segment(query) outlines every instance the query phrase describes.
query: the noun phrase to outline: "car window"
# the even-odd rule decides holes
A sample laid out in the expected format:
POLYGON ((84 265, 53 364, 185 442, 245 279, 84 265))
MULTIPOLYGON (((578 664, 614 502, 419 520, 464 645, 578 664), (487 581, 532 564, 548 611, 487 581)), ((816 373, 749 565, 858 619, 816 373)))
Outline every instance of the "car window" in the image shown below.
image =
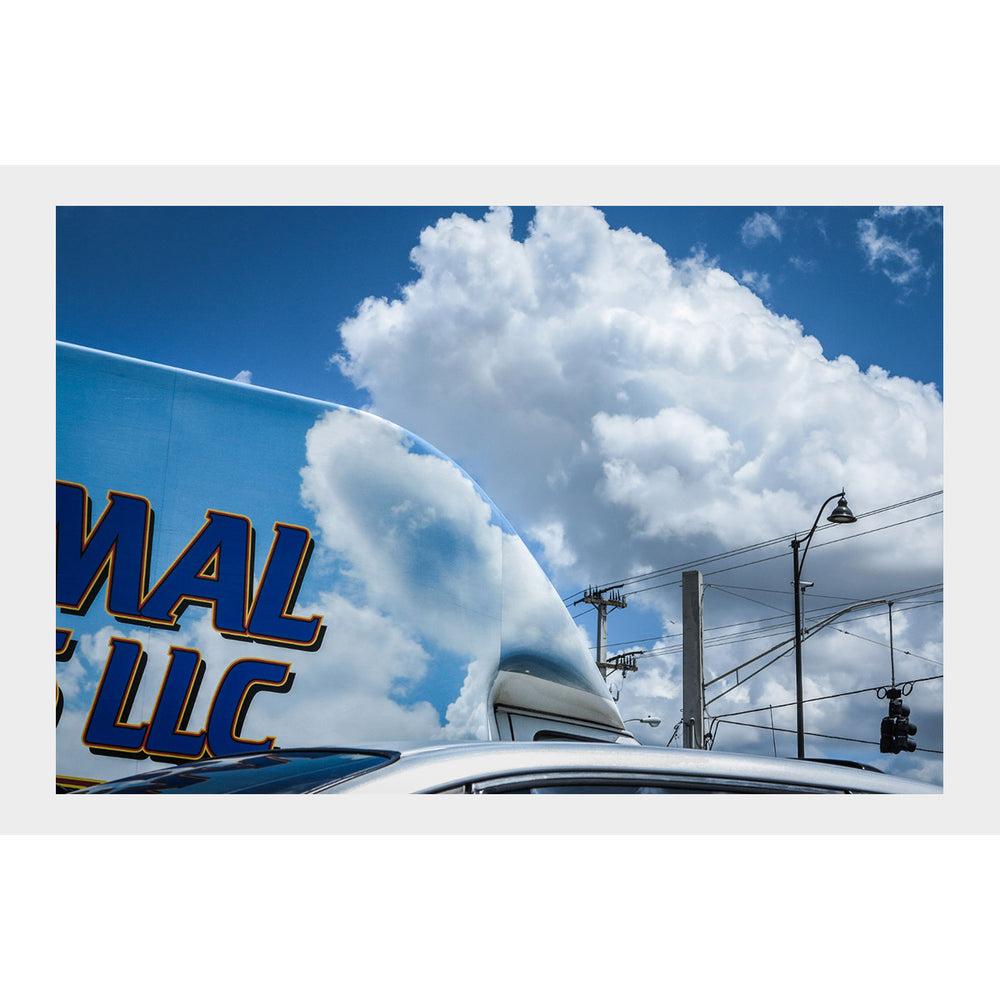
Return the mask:
POLYGON ((599 772, 575 773, 553 772, 499 776, 470 783, 466 790, 474 794, 770 794, 843 792, 843 789, 829 788, 769 781, 716 778, 688 778, 677 776, 599 772))
POLYGON ((86 793, 148 794, 201 793, 213 794, 302 793, 314 791, 346 778, 381 767, 398 758, 397 753, 345 750, 292 750, 219 758, 121 779, 88 789, 86 793))

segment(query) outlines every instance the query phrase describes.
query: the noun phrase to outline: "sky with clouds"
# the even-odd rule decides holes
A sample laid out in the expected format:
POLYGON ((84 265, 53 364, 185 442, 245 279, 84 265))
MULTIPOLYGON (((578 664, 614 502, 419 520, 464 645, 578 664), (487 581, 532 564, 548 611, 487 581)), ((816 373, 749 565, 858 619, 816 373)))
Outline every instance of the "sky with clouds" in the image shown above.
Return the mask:
POLYGON ((585 587, 619 582, 629 604, 608 617, 610 652, 640 651, 637 672, 611 678, 623 717, 657 714, 664 724, 637 734, 646 742, 668 743, 680 718, 680 570, 700 568, 705 579, 706 679, 729 675, 707 689, 717 748, 794 755, 790 535, 808 532, 823 500, 845 488, 858 523, 817 529, 803 570, 807 623, 814 626, 843 611, 804 643, 807 755, 870 760, 885 770, 942 780, 943 217, 934 207, 607 207, 602 208, 143 209, 62 208, 57 213, 58 339, 374 411, 414 432, 464 466, 522 535, 593 645, 595 612, 577 601, 585 587), (916 680, 909 698, 919 751, 897 757, 877 754, 883 706, 872 689, 888 684, 893 667, 897 680, 916 680))

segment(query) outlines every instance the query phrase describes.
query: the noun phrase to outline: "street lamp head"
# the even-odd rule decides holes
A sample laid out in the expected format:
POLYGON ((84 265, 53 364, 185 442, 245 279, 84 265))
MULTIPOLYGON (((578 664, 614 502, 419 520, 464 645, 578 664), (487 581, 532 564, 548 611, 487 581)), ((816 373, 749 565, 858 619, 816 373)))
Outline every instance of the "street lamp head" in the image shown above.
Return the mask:
POLYGON ((841 494, 838 505, 831 514, 827 518, 828 522, 846 524, 851 523, 855 523, 857 519, 848 506, 845 495, 841 494))
POLYGON ((660 725, 661 719, 648 714, 648 715, 642 718, 632 718, 624 720, 625 723, 632 722, 638 722, 646 724, 654 728, 660 725))

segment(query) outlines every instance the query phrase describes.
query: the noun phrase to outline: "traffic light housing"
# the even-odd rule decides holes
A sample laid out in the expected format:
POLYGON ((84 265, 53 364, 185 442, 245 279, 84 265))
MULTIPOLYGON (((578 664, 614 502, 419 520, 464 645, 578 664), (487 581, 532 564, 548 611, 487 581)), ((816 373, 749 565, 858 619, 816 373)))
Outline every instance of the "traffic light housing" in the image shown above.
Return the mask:
POLYGON ((917 733, 917 727, 909 721, 910 708, 903 703, 901 690, 892 687, 886 693, 889 703, 888 716, 881 720, 880 752, 897 754, 902 751, 913 752, 916 748, 916 743, 911 737, 917 733))

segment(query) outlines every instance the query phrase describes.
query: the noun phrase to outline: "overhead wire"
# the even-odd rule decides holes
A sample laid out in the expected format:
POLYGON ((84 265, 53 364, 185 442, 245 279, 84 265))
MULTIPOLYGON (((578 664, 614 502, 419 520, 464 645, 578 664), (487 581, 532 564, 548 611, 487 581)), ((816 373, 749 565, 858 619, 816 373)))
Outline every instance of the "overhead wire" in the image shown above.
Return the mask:
MULTIPOLYGON (((825 542, 818 542, 813 544, 811 548, 815 549, 854 540, 864 536, 876 533, 944 513, 939 510, 927 514, 877 527, 864 532, 855 532, 847 536, 835 538, 825 542)), ((779 553, 764 558, 741 563, 704 573, 704 577, 712 576, 787 557, 785 553, 779 553)), ((681 582, 675 578, 666 582, 647 587, 623 591, 623 596, 627 597, 657 589, 676 585, 681 582)), ((691 567, 698 567, 698 561, 693 561, 691 567)), ((700 565, 704 565, 706 561, 702 561, 700 565)))
MULTIPOLYGON (((798 702, 787 702, 779 705, 769 704, 727 713, 721 713, 711 716, 710 727, 716 726, 721 722, 734 725, 752 726, 765 729, 770 727, 744 722, 735 722, 734 717, 765 711, 771 711, 775 708, 786 708, 795 706, 798 702)), ((804 704, 867 693, 877 692, 884 686, 880 685, 856 690, 802 699, 804 704)), ((899 683, 912 685, 942 679, 944 674, 939 674, 905 681, 899 683)), ((847 737, 832 736, 818 733, 807 733, 806 735, 864 743, 875 742, 847 737)), ((917 747, 917 749, 929 753, 942 753, 944 751, 917 747)), ((793 730, 780 729, 784 732, 793 732, 793 730)))
MULTIPOLYGON (((740 678, 738 672, 762 657, 775 650, 794 642, 794 636, 786 639, 755 657, 705 682, 703 686, 707 688, 711 685, 736 673, 737 677, 736 682, 726 688, 713 698, 706 702, 706 706, 733 692, 740 686, 789 653, 793 647, 786 648, 777 656, 747 676, 740 678)), ((804 641, 823 628, 831 626, 838 616, 838 612, 815 624, 805 631, 802 637, 804 641)), ((862 607, 885 603, 891 606, 894 602, 886 598, 878 598, 860 603, 857 607, 862 607)), ((930 662, 938 663, 925 657, 919 657, 930 662)), ((851 610, 852 605, 843 610, 851 610)))
MULTIPOLYGON (((696 568, 714 563, 724 559, 753 552, 772 545, 788 542, 799 535, 798 531, 708 556, 690 560, 671 566, 615 580, 592 589, 603 590, 613 587, 618 588, 655 579, 665 575, 678 573, 691 568, 696 568)), ((858 521, 915 503, 934 498, 943 494, 943 489, 929 493, 857 515, 858 521)), ((942 511, 935 511, 930 514, 884 526, 871 530, 876 531, 883 530, 936 514, 942 511)), ((578 591, 565 598, 563 602, 569 604, 586 591, 578 591)), ((752 562, 714 572, 721 572, 757 563, 752 562)), ((847 538, 859 537, 870 532, 851 533, 847 538)), ((820 525, 816 531, 821 532, 829 529, 829 525, 820 525)), ((639 593, 645 590, 636 590, 628 593, 639 593)), ((837 541, 848 540, 840 537, 837 541)), ((816 543, 815 547, 819 547, 821 543, 816 543)))
MULTIPOLYGON (((806 732, 802 735, 839 741, 843 741, 878 746, 880 741, 867 740, 851 737, 812 732, 806 732)), ((728 719, 719 718, 721 722, 731 725, 767 730, 774 732, 795 733, 797 730, 744 722, 738 722, 728 719)), ((916 751, 935 754, 943 754, 943 750, 926 748, 917 746, 916 751)))
MULTIPOLYGON (((807 704, 826 700, 879 691, 885 685, 876 685, 869 687, 826 695, 820 695, 803 699, 803 704, 807 704)), ((767 710, 769 708, 782 708, 793 707, 797 705, 797 701, 790 701, 779 704, 774 704, 735 711, 715 714, 713 718, 727 718, 744 715, 767 710)), ((943 679, 944 674, 939 674, 897 682, 898 685, 923 683, 943 679)))
MULTIPOLYGON (((741 643, 786 629, 790 614, 777 607, 755 599, 737 591, 752 591, 760 593, 786 593, 782 591, 720 583, 716 582, 704 585, 733 597, 781 612, 777 615, 746 622, 716 627, 705 631, 726 632, 704 642, 705 648, 741 643), (731 633, 738 628, 742 629, 736 636, 731 633), (751 624, 758 627, 747 630, 751 624)), ((677 574, 691 568, 702 568, 722 560, 752 553, 797 537, 797 533, 787 535, 646 573, 624 578, 596 589, 601 590, 626 587, 630 584, 649 583, 667 576, 672 577, 664 582, 623 591, 625 597, 680 584, 677 574)), ((841 614, 850 611, 855 604, 861 607, 875 604, 917 600, 941 592, 943 584, 913 588, 885 596, 863 600, 841 598, 813 610, 804 623, 804 638, 833 622, 841 614)), ((793 637, 785 639, 742 664, 705 683, 706 687, 735 673, 738 677, 736 683, 728 686, 715 697, 706 702, 706 706, 732 692, 792 651, 794 641, 793 637), (738 671, 787 646, 769 661, 740 679, 738 671)), ((944 511, 937 510, 931 512, 814 544, 815 548, 851 540, 939 515, 944 511)), ((785 552, 724 567, 703 573, 703 577, 713 576, 787 557, 785 552)), ((943 489, 858 515, 859 520, 942 495, 943 489)), ((676 643, 672 646, 650 650, 635 650, 646 656, 661 656, 676 653, 680 647, 676 643)), ((671 638, 669 633, 663 636, 610 644, 615 648, 671 638)), ((741 713, 724 713, 713 716, 715 720, 733 723, 729 716, 764 710, 758 707, 741 713)), ((909 611, 942 603, 941 601, 927 601, 910 606, 909 611)), ((940 666, 940 662, 905 650, 905 654, 940 666)), ((881 645, 886 644, 837 628, 841 633, 856 638, 860 638, 881 645)), ((840 697, 861 692, 845 692, 806 700, 811 701, 825 698, 840 697)), ((844 620, 844 624, 873 616, 862 615, 844 620)), ((820 734, 809 734, 834 739, 841 738, 820 734)), ((573 617, 579 618, 593 608, 573 617)), ((820 530, 826 530, 828 526, 821 526, 820 530)))
MULTIPOLYGON (((727 633, 708 637, 704 641, 705 649, 737 644, 787 630, 789 619, 793 616, 790 611, 776 616, 704 628, 704 633, 727 633), (738 629, 738 634, 730 634, 738 629)), ((654 642, 673 638, 675 643, 658 648, 642 651, 644 656, 663 656, 678 652, 681 648, 679 637, 667 633, 661 636, 610 643, 606 648, 631 647, 638 646, 644 642, 654 642)), ((806 631, 814 624, 826 617, 825 612, 839 607, 850 606, 850 602, 845 601, 839 604, 826 605, 810 613, 805 618, 806 631)), ((907 599, 901 595, 910 594, 910 590, 869 599, 873 601, 893 600, 898 603, 903 600, 912 599, 939 591, 940 587, 935 590, 923 590, 907 599)), ((931 601, 911 606, 909 610, 941 604, 941 601, 931 601)), ((864 620, 876 615, 868 614, 844 619, 845 622, 864 620)))

